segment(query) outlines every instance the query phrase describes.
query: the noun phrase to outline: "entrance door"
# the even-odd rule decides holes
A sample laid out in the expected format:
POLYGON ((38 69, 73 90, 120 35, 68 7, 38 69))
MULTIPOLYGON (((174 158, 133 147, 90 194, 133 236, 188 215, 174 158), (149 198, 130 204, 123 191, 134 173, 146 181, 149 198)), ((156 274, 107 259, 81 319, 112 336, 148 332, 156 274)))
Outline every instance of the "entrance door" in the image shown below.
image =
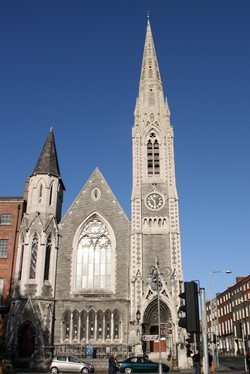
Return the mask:
POLYGON ((18 343, 17 350, 20 358, 25 358, 32 357, 30 356, 34 353, 35 341, 35 330, 34 325, 29 322, 27 322, 20 326, 18 333, 18 343))
MULTIPOLYGON (((154 341, 150 342, 150 352, 159 352, 159 340, 154 341)), ((150 335, 158 335, 158 326, 151 326, 150 329, 150 335)), ((160 343, 161 351, 162 352, 166 352, 166 339, 161 339, 160 343)))

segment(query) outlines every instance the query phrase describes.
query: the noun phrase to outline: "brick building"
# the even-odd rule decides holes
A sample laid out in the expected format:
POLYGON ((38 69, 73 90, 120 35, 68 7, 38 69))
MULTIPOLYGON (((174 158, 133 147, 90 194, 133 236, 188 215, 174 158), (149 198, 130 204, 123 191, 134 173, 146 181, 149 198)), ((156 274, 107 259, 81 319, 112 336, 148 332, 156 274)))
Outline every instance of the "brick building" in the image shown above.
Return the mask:
POLYGON ((224 291, 216 295, 216 299, 208 301, 206 304, 207 309, 208 337, 211 344, 216 344, 219 354, 244 354, 244 350, 250 352, 250 275, 247 276, 236 278, 236 283, 228 288, 224 291))
POLYGON ((0 337, 3 338, 5 331, 5 325, 8 314, 5 313, 8 312, 13 291, 13 287, 15 264, 18 242, 18 233, 23 211, 23 197, 0 197, 0 312, 4 314, 0 314, 0 337))

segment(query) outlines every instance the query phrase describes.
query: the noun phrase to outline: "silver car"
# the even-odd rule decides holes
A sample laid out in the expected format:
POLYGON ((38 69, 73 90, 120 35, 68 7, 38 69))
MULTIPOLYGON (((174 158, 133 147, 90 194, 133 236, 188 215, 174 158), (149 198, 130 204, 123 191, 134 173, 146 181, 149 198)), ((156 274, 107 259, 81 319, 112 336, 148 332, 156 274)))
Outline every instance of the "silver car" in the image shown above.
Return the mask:
POLYGON ((90 364, 85 362, 78 358, 73 356, 63 355, 58 355, 52 359, 49 369, 52 374, 60 373, 59 372, 80 373, 88 374, 89 373, 94 373, 94 366, 90 364))

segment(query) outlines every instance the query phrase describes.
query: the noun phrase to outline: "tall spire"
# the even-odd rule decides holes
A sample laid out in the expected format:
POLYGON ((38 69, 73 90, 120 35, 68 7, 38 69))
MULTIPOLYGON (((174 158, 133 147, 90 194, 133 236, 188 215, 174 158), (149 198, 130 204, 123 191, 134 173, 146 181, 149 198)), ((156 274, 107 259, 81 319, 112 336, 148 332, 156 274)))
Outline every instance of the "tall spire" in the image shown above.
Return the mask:
POLYGON ((51 127, 49 133, 45 142, 39 158, 32 174, 49 174, 60 178, 60 173, 57 155, 55 142, 53 130, 51 127))
POLYGON ((147 19, 147 25, 146 34, 142 64, 140 80, 139 89, 139 93, 135 112, 148 113, 153 113, 158 116, 158 113, 160 113, 164 116, 169 116, 169 110, 168 106, 164 103, 164 96, 162 83, 160 73, 159 67, 154 44, 151 28, 149 16, 148 14, 147 19))
POLYGON ((162 91, 162 85, 159 68, 153 39, 150 22, 149 15, 147 17, 147 26, 145 42, 144 47, 144 51, 142 65, 140 81, 140 92, 144 87, 146 85, 157 85, 162 91))

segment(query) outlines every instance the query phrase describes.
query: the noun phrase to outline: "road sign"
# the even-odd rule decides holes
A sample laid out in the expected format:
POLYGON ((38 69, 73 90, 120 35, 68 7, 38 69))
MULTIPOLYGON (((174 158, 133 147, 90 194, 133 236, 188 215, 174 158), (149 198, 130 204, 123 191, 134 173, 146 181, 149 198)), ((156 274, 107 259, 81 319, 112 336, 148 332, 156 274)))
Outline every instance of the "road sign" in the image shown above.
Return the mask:
POLYGON ((172 336, 173 331, 172 330, 172 323, 170 322, 166 322, 168 323, 162 323, 161 326, 161 336, 172 336))
POLYGON ((142 340, 145 341, 153 341, 158 340, 158 335, 142 335, 142 340))

